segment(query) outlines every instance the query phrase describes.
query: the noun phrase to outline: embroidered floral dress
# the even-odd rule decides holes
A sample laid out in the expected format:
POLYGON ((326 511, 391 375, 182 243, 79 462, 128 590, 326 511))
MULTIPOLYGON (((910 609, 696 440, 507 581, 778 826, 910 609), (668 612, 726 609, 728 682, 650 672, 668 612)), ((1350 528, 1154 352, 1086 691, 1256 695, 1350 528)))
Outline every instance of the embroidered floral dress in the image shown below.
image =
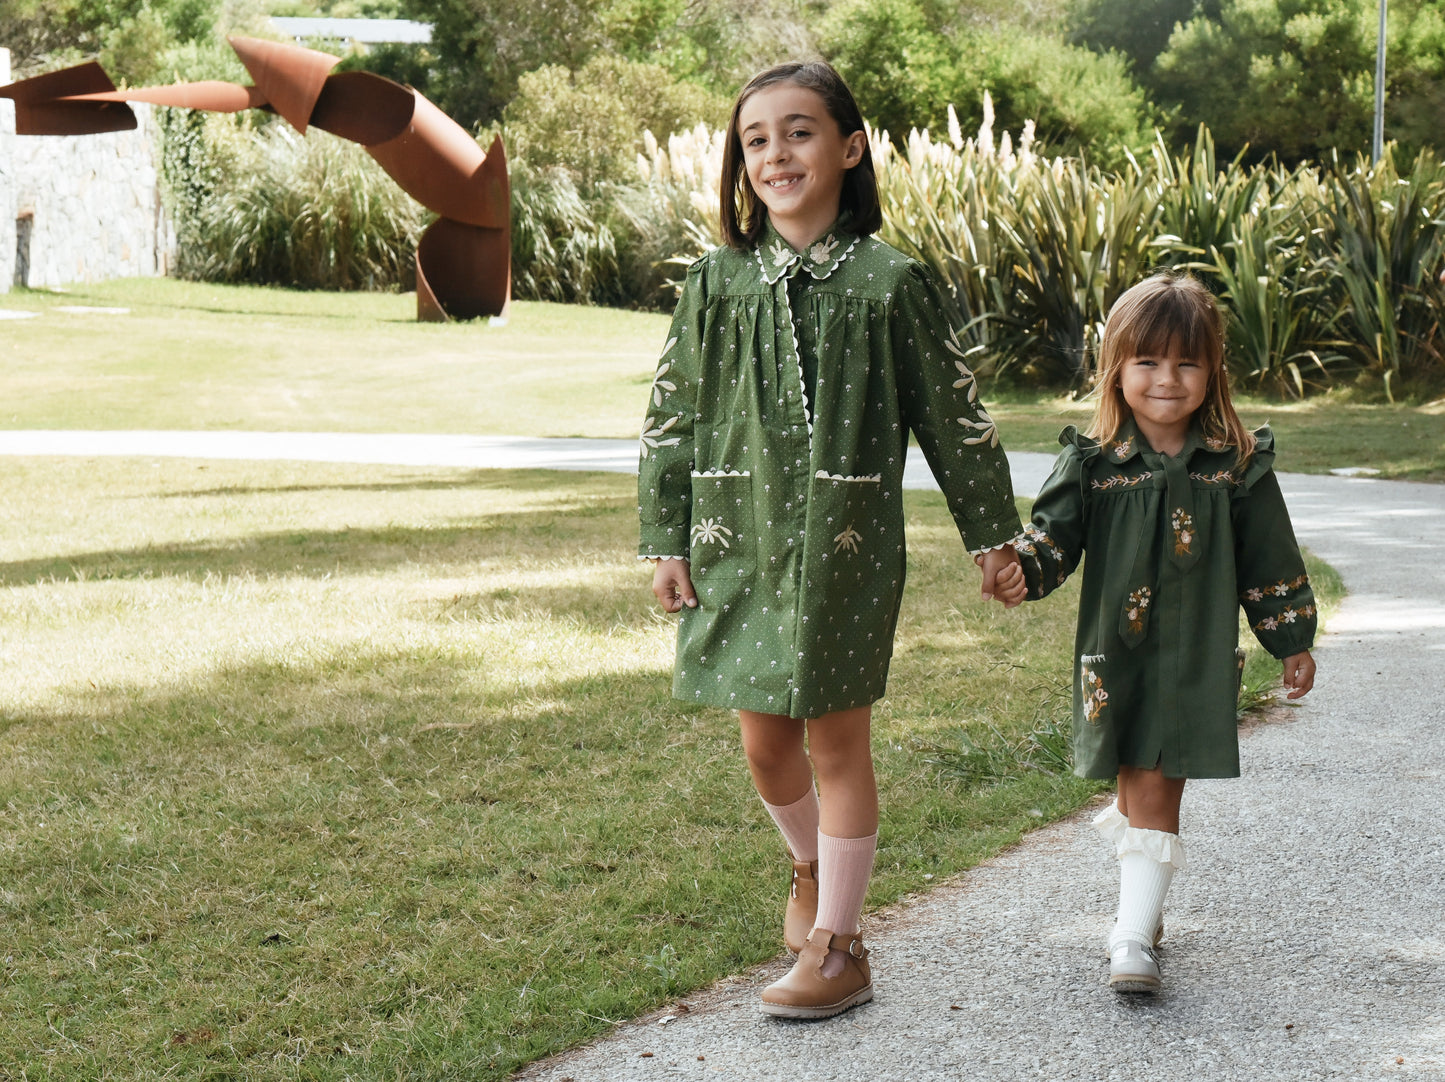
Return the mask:
POLYGON ((1267 427, 1257 431, 1258 447, 1241 476, 1233 449, 1204 442, 1195 428, 1179 456, 1155 454, 1130 420, 1115 440, 1103 446, 1067 427, 1059 440, 1065 446, 1035 503, 1031 522, 1016 543, 1032 600, 1041 598, 1063 583, 1086 553, 1074 664, 1074 745, 1076 773, 1086 777, 1115 777, 1121 764, 1149 769, 1159 764, 1170 778, 1234 777, 1239 775, 1236 705, 1243 654, 1238 649, 1239 607, 1265 650, 1280 660, 1312 647, 1317 622, 1315 602, 1272 465, 1275 445, 1267 427))
POLYGON ((1007 544, 1019 529, 1006 460, 947 315, 950 310, 923 266, 874 238, 858 238, 836 227, 804 252, 796 252, 771 229, 754 252, 717 248, 691 266, 656 375, 641 444, 639 487, 642 557, 689 558, 699 606, 681 611, 673 694, 686 701, 803 717, 869 704, 883 695, 905 573, 902 480, 909 430, 916 434, 970 552, 1007 544))

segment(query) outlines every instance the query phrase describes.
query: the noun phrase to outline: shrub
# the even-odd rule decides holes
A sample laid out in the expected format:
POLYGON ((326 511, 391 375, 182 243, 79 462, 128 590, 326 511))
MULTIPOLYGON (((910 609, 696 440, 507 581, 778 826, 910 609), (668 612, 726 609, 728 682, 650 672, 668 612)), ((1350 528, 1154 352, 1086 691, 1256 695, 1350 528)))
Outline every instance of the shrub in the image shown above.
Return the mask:
POLYGON ((319 132, 303 138, 278 121, 254 127, 245 116, 238 121, 215 115, 203 118, 206 162, 183 238, 193 248, 184 258, 191 275, 210 280, 275 284, 304 288, 345 289, 409 288, 414 281, 414 249, 426 222, 426 213, 358 145, 319 132))
POLYGON ((676 82, 664 67, 608 56, 595 56, 576 72, 551 64, 520 77, 518 94, 505 110, 506 124, 513 154, 537 168, 560 166, 572 171, 579 186, 584 190, 602 182, 622 182, 636 178, 635 159, 641 150, 644 131, 663 133, 686 130, 700 122, 721 125, 728 115, 729 102, 692 84, 676 82))

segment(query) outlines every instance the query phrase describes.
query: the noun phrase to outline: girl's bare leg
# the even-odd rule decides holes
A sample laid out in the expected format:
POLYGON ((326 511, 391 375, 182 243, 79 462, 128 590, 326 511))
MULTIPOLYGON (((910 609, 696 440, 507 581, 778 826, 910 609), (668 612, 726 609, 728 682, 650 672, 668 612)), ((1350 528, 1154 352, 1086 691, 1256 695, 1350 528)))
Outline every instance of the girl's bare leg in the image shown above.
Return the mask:
POLYGON ((1118 805, 1120 812, 1128 818, 1130 827, 1178 834, 1180 806, 1186 779, 1165 777, 1159 767, 1149 770, 1121 765, 1118 777, 1118 805))
POLYGON ((784 716, 743 710, 739 712, 742 742, 756 790, 764 802, 774 805, 791 805, 808 793, 813 784, 813 769, 805 748, 805 721, 784 716))
POLYGON ((878 825, 878 800, 871 746, 871 705, 824 715, 808 723, 809 747, 820 790, 820 829, 823 834, 838 838, 862 838, 876 834, 878 825))

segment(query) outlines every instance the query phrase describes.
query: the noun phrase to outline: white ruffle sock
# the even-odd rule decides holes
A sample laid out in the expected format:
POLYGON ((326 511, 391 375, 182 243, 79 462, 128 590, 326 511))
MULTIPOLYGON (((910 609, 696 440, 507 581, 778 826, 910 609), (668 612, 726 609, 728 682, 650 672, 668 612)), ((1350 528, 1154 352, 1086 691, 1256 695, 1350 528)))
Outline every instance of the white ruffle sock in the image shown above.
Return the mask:
POLYGON ((1133 941, 1151 948, 1161 919, 1164 899, 1176 870, 1183 870, 1185 863, 1183 846, 1177 834, 1126 826, 1115 844, 1120 866, 1120 895, 1116 921, 1109 937, 1109 948, 1112 953, 1122 942, 1133 941))
POLYGON ((1117 846, 1129 824, 1127 819, 1119 810, 1116 802, 1111 802, 1090 822, 1094 829, 1113 847, 1117 846))

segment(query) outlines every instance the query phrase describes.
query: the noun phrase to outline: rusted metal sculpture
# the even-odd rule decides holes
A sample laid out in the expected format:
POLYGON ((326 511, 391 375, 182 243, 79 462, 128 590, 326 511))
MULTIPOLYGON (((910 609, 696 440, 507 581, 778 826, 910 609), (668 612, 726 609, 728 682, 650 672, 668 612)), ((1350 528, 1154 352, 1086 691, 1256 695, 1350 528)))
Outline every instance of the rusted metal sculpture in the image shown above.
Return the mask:
POLYGON ((413 89, 367 72, 330 73, 340 59, 311 49, 248 38, 229 38, 230 43, 255 83, 251 87, 216 80, 118 91, 100 65, 92 62, 0 87, 0 96, 14 100, 17 135, 81 135, 135 129, 137 120, 127 101, 222 112, 259 108, 278 114, 304 135, 313 126, 362 145, 403 190, 440 217, 423 233, 416 256, 418 319, 434 321, 504 315, 510 301, 510 190, 503 147, 499 136, 485 154, 468 133, 413 89))

